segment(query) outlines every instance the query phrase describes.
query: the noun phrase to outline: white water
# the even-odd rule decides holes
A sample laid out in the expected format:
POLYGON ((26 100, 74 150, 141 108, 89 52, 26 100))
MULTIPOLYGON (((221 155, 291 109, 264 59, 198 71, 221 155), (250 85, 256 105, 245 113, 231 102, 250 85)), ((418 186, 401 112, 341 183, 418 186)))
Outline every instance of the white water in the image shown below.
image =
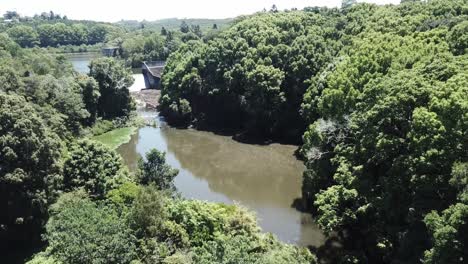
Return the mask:
POLYGON ((129 91, 132 92, 137 92, 141 90, 141 89, 145 89, 145 85, 144 78, 142 73, 138 73, 140 74, 134 74, 132 75, 135 81, 131 87, 129 87, 129 91))

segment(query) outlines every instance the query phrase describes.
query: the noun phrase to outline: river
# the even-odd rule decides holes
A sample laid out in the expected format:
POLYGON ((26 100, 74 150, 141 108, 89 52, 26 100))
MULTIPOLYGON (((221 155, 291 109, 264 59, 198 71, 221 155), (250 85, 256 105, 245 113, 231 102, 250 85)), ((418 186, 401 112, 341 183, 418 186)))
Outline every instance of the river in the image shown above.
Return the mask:
MULTIPOLYGON (((276 144, 264 145, 258 145, 239 143, 228 136, 218 135, 213 133, 188 129, 178 129, 167 126, 163 120, 158 120, 158 127, 143 127, 132 137, 130 142, 119 147, 118 151, 131 171, 136 168, 137 160, 152 148, 166 152, 167 161, 170 165, 179 170, 179 174, 175 179, 175 184, 182 197, 230 204, 237 203, 248 208, 256 213, 261 227, 264 231, 273 233, 283 241, 304 246, 321 246, 324 242, 325 237, 313 222, 310 215, 301 213, 291 207, 293 201, 301 195, 302 174, 305 168, 302 162, 295 158, 294 153, 297 146, 276 144)), ((156 112, 140 110, 140 114, 147 119, 158 119, 156 112)), ((76 62, 73 57, 69 57, 76 70, 83 65, 82 56, 77 56, 76 62)), ((142 89, 141 84, 134 84, 133 90, 142 89)), ((137 81, 142 79, 142 74, 134 74, 137 81)))

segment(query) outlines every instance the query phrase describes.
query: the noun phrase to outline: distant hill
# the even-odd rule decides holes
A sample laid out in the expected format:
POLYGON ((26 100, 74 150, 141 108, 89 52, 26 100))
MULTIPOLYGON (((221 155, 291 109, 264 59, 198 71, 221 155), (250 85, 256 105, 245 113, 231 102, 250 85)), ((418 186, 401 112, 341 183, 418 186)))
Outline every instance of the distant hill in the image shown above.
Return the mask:
POLYGON ((124 20, 114 23, 124 27, 131 30, 141 28, 142 24, 147 29, 161 30, 163 26, 164 27, 169 30, 178 30, 182 22, 185 21, 189 25, 199 25, 202 31, 208 31, 212 29, 215 23, 219 29, 223 29, 229 26, 234 19, 233 18, 219 19, 200 19, 188 18, 186 19, 172 18, 153 21, 146 21, 124 20))

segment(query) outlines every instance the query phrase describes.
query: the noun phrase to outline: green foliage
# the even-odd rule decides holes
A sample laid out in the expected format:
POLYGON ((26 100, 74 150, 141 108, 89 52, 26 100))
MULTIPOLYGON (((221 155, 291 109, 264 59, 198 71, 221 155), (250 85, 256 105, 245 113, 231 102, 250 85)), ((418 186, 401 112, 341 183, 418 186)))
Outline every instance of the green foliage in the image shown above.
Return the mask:
POLYGON ((7 30, 7 34, 17 43, 21 46, 24 47, 32 47, 38 44, 39 42, 39 37, 38 33, 32 28, 33 27, 20 25, 14 27, 7 30))
POLYGON ((102 43, 123 33, 125 31, 120 26, 103 23, 87 21, 76 21, 53 17, 53 19, 42 17, 27 18, 19 17, 19 21, 6 26, 6 33, 17 43, 23 47, 32 47, 36 46, 47 47, 57 47, 71 45, 92 45, 98 43, 102 43))
POLYGON ((135 107, 128 89, 134 81, 129 70, 124 67, 121 63, 111 58, 99 58, 91 62, 89 76, 93 77, 98 82, 100 95, 98 102, 98 115, 107 118, 111 118, 127 116, 135 107))
POLYGON ((457 162, 458 163, 455 163, 452 169, 452 176, 450 180, 449 179, 449 184, 457 190, 458 196, 458 200, 464 203, 468 203, 468 162, 461 163, 457 162))
POLYGON ((132 68, 136 68, 140 67, 144 61, 159 61, 166 60, 170 53, 175 51, 180 46, 180 41, 178 38, 174 38, 168 33, 164 36, 158 33, 147 34, 146 32, 133 32, 124 37, 126 38, 121 42, 122 54, 122 58, 125 59, 127 65, 131 66, 132 68))
POLYGON ((0 233, 1 240, 13 242, 34 236, 43 223, 47 213, 47 206, 55 197, 57 189, 60 184, 60 179, 58 175, 60 171, 59 162, 62 146, 59 137, 46 126, 44 121, 31 104, 25 101, 23 97, 16 95, 8 95, 0 92, 0 201, 0 209, 6 213, 1 214, 0 221, 1 228, 0 233))
POLYGON ((312 256, 308 250, 301 250, 289 245, 282 245, 269 236, 262 236, 254 238, 243 236, 236 236, 217 240, 217 241, 207 243, 202 247, 196 248, 194 251, 193 263, 254 263, 259 264, 276 263, 280 264, 293 263, 317 263, 315 257, 312 256))
POLYGON ((434 244, 432 248, 424 253, 424 263, 463 263, 466 259, 466 251, 467 243, 466 232, 468 229, 468 205, 463 203, 456 203, 445 210, 439 215, 435 210, 426 216, 424 220, 430 231, 434 244))
POLYGON ((145 159, 140 159, 138 163, 139 174, 138 175, 138 179, 140 183, 145 185, 154 184, 158 190, 171 190, 175 189, 173 181, 179 171, 166 164, 165 153, 161 152, 156 149, 151 149, 146 155, 145 159))
POLYGON ((120 205, 131 205, 133 202, 137 197, 140 191, 140 186, 133 182, 128 181, 123 183, 117 188, 109 191, 106 196, 107 199, 115 204, 120 205))
POLYGON ((342 260, 388 263, 398 261, 416 262, 424 257, 428 263, 454 263, 461 260, 456 248, 463 247, 464 241, 450 245, 441 237, 456 236, 464 232, 457 226, 447 232, 447 228, 437 224, 452 207, 463 208, 467 185, 463 183, 466 159, 467 103, 468 85, 466 81, 467 63, 464 47, 454 39, 462 39, 463 18, 466 14, 454 11, 463 9, 463 2, 453 1, 444 11, 440 11, 445 2, 431 1, 424 4, 416 2, 402 5, 381 7, 359 4, 347 8, 344 19, 348 21, 346 32, 359 35, 342 37, 349 46, 344 46, 339 57, 319 75, 312 78, 302 104, 302 115, 311 123, 303 136, 304 144, 301 151, 306 160, 307 170, 304 174, 303 196, 310 210, 316 213, 318 225, 327 232, 347 232, 347 237, 341 237, 346 245, 342 260), (456 250, 449 253, 443 246, 456 250))
MULTIPOLYGON (((93 202, 84 191, 79 191, 63 194, 50 209, 52 217, 48 220, 45 237, 49 245, 44 251, 36 255, 30 263, 112 263, 266 263, 316 263, 316 259, 308 250, 281 243, 270 234, 261 234, 255 218, 248 210, 238 206, 186 200, 171 197, 154 185, 142 186, 126 181, 107 193, 105 201, 93 202)), ((161 170, 166 172, 166 166, 151 167, 151 171, 161 170)), ((153 151, 150 153, 163 158, 164 154, 153 151)))
POLYGON ((0 81, 1 85, 0 89, 4 92, 17 92, 23 87, 23 83, 22 81, 14 69, 8 66, 6 66, 2 65, 1 67, 0 65, 0 81))
POLYGON ((63 264, 55 259, 55 258, 48 256, 45 254, 41 252, 33 257, 34 258, 29 261, 25 263, 28 264, 63 264))
POLYGON ((124 181, 127 176, 120 157, 116 152, 99 143, 87 140, 81 140, 71 146, 69 155, 64 162, 64 186, 66 190, 73 190, 78 188, 82 188, 93 197, 104 198, 108 191, 116 187, 120 183, 124 181))
POLYGON ((77 81, 80 87, 84 105, 89 114, 88 120, 87 118, 86 122, 88 126, 94 124, 97 118, 98 108, 99 97, 101 96, 99 91, 99 87, 96 81, 92 78, 82 75, 77 76, 77 81))
POLYGON ((452 28, 448 35, 448 40, 451 47, 454 53, 454 54, 459 55, 465 54, 467 53, 468 45, 468 37, 466 33, 468 30, 468 22, 464 20, 464 22, 458 24, 452 28))
MULTIPOLYGON (((156 32, 161 32, 163 28, 167 31, 178 31, 183 20, 190 26, 193 25, 199 25, 201 30, 205 32, 212 28, 213 24, 217 24, 220 29, 227 28, 232 21, 232 18, 220 19, 193 19, 189 18, 187 19, 170 18, 166 19, 162 19, 153 21, 145 21, 144 26, 146 30, 150 30, 156 32)), ((136 30, 141 28, 141 24, 137 21, 131 20, 121 20, 123 21, 116 22, 116 24, 130 30, 136 30)))
POLYGON ((110 131, 114 129, 116 129, 115 124, 110 120, 106 120, 100 119, 96 121, 96 122, 90 129, 90 131, 91 135, 98 136, 110 131))
POLYGON ((20 48, 20 46, 15 43, 8 35, 4 33, 0 33, 0 48, 2 57, 7 56, 11 57, 12 56, 17 55, 18 52, 20 48))
POLYGON ((80 86, 73 77, 65 77, 58 79, 50 75, 43 76, 35 76, 27 79, 26 84, 25 95, 38 105, 46 107, 51 106, 66 117, 64 125, 68 128, 67 129, 75 134, 79 133, 82 127, 82 124, 86 124, 90 116, 83 101, 83 92, 80 86))
POLYGON ((206 43, 190 41, 169 57, 162 80, 161 111, 169 121, 177 124, 194 122, 198 125, 210 125, 233 128, 262 137, 273 137, 293 140, 297 140, 305 123, 299 115, 299 109, 306 86, 305 82, 330 62, 339 45, 328 33, 335 25, 336 19, 305 12, 259 14, 240 21, 228 30, 219 34, 206 43))
POLYGON ((140 190, 134 200, 133 207, 132 205, 130 218, 134 229, 141 236, 154 237, 158 236, 162 237, 161 231, 164 221, 167 219, 165 207, 167 198, 152 185, 149 186, 141 187, 140 190))
POLYGON ((46 232, 45 237, 48 242, 47 254, 64 263, 129 263, 137 258, 137 242, 133 232, 120 217, 118 213, 111 207, 104 204, 97 204, 85 197, 80 193, 69 193, 62 196, 51 208, 51 216, 46 226, 46 232))
POLYGON ((183 229, 189 236, 191 246, 200 246, 208 241, 212 241, 223 234, 236 235, 251 235, 259 231, 255 218, 241 208, 220 204, 211 203, 193 200, 195 201, 178 201, 169 205, 167 209, 168 213, 168 218, 176 223, 178 227, 183 229))

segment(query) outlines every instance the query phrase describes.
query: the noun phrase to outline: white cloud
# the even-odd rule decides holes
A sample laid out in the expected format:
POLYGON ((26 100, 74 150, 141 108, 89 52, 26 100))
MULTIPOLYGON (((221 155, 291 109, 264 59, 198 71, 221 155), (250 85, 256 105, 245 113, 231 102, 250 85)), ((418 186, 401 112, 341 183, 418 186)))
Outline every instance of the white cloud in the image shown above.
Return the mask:
MULTIPOLYGON (((116 21, 121 19, 148 20, 153 20, 176 17, 181 18, 219 18, 234 17, 243 14, 251 14, 264 8, 269 9, 274 3, 280 10, 294 8, 302 8, 308 6, 325 6, 332 7, 341 5, 341 0, 228 0, 148 0, 128 1, 106 0, 83 0, 75 1, 53 0, 0 0, 0 12, 3 13, 8 10, 14 10, 22 14, 31 16, 42 12, 51 10, 74 19, 85 19, 103 21, 116 21)), ((401 0, 362 0, 360 1, 372 2, 380 4, 391 3, 397 4, 401 0)))

